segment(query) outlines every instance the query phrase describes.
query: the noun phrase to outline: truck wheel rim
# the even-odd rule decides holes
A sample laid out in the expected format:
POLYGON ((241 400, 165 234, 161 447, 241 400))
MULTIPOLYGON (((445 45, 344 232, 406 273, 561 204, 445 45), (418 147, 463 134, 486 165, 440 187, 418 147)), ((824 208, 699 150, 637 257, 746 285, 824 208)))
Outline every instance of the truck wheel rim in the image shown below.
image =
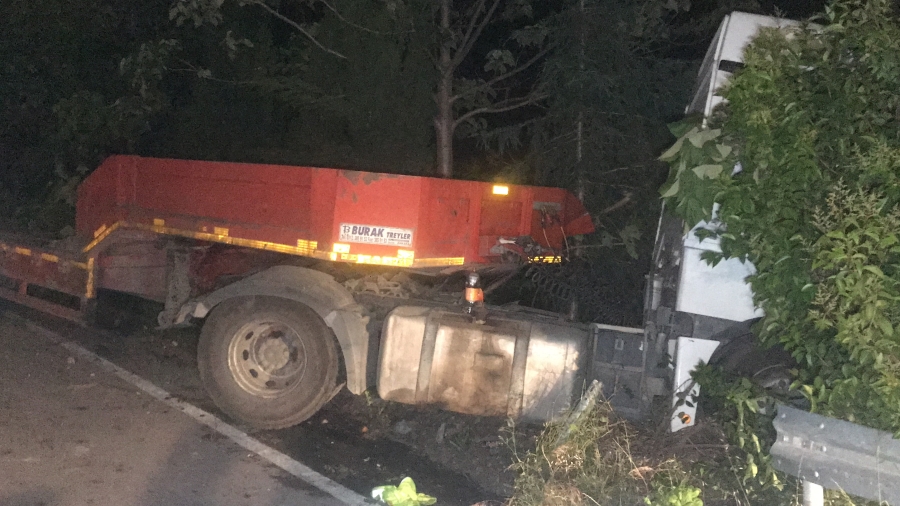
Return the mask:
POLYGON ((302 381, 307 369, 307 353, 303 340, 297 331, 281 322, 256 321, 244 325, 231 339, 228 355, 229 369, 237 384, 244 390, 253 395, 266 398, 274 398, 282 395, 291 390, 302 381))

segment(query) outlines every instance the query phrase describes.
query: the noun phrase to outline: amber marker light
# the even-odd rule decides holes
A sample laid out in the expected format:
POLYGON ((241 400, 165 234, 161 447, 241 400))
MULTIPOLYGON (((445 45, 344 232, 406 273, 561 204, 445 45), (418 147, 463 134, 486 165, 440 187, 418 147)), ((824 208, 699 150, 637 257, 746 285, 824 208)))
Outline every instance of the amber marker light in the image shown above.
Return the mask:
POLYGON ((464 297, 467 303, 472 304, 479 303, 484 301, 484 294, 481 288, 477 287, 479 280, 479 274, 472 272, 467 275, 467 279, 464 297))
POLYGON ((508 195, 509 193, 509 187, 504 185, 494 185, 493 188, 492 193, 495 195, 508 195))

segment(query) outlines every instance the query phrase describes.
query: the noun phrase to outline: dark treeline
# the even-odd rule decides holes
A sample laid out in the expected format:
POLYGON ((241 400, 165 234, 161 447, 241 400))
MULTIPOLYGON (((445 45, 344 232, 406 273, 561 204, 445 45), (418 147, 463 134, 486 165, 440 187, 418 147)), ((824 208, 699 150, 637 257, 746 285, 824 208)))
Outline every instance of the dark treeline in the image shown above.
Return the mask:
POLYGON ((664 125, 680 116, 694 79, 697 63, 722 16, 732 10, 771 13, 772 5, 748 0, 175 0, 5 0, 0 6, 0 215, 6 225, 59 234, 71 220, 74 187, 108 154, 119 153, 198 159, 332 166, 421 175, 437 175, 567 187, 583 196, 600 232, 581 246, 595 267, 642 257, 622 280, 638 293, 658 210, 658 188, 667 170, 654 159, 671 139, 664 125))

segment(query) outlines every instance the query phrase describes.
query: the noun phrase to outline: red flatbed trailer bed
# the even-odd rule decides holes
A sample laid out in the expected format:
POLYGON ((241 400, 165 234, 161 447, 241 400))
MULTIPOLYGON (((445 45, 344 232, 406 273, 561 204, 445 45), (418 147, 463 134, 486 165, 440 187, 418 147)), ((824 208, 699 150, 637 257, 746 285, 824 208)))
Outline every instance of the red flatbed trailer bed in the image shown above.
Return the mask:
POLYGON ((563 252, 566 236, 590 233, 594 230, 589 214, 571 193, 557 188, 522 186, 321 168, 114 156, 108 159, 82 183, 78 192, 76 233, 97 243, 117 228, 139 228, 160 233, 338 261, 421 268, 497 263, 504 250, 500 239, 527 241, 539 256, 551 259, 563 252))
POLYGON ((0 296, 69 317, 75 316, 101 287, 131 293, 155 300, 165 300, 165 253, 146 245, 149 238, 169 236, 332 261, 369 264, 444 272, 488 266, 508 260, 503 255, 519 256, 522 261, 554 262, 565 251, 566 237, 594 231, 590 215, 570 192, 556 188, 510 185, 323 168, 151 158, 113 155, 85 179, 78 189, 76 211, 76 250, 39 247, 14 238, 0 239, 0 296), (65 304, 49 304, 32 296, 46 289, 59 293, 50 299, 71 299, 65 304))

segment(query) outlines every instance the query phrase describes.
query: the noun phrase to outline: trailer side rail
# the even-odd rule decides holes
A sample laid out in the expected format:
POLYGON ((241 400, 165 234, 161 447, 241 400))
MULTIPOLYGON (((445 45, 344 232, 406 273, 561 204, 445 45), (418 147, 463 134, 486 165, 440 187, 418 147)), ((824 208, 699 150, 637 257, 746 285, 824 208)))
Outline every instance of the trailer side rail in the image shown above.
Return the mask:
POLYGON ((61 317, 72 320, 80 320, 88 302, 95 297, 95 273, 94 260, 91 256, 83 260, 63 257, 60 253, 5 241, 0 241, 0 297, 61 317))

